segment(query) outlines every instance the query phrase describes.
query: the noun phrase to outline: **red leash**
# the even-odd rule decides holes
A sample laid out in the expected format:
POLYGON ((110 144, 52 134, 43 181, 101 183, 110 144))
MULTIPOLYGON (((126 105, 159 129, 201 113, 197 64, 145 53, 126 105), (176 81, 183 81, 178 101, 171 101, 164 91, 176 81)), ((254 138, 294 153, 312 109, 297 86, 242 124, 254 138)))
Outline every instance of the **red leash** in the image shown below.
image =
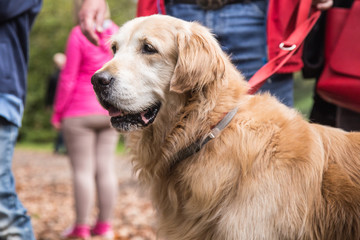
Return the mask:
POLYGON ((249 81, 250 87, 249 93, 252 94, 256 92, 264 83, 267 79, 277 72, 294 54, 299 48, 319 18, 321 13, 319 10, 313 11, 308 18, 309 9, 311 9, 311 0, 300 0, 300 1, 297 13, 297 21, 295 29, 286 40, 280 43, 279 48, 281 49, 279 53, 276 57, 272 59, 256 72, 249 81))

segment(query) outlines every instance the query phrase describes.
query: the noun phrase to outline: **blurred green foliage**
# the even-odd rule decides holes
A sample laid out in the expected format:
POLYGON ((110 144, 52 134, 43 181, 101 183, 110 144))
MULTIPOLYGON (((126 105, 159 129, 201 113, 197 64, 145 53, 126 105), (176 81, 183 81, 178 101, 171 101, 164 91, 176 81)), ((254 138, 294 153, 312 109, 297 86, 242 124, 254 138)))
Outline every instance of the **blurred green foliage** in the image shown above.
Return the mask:
POLYGON ((304 116, 304 117, 308 118, 310 115, 311 108, 313 103, 313 95, 314 89, 315 79, 303 79, 302 74, 299 72, 294 74, 294 98, 295 108, 299 110, 304 116))
MULTIPOLYGON (((30 59, 28 83, 28 91, 27 100, 23 122, 23 126, 20 130, 19 140, 22 142, 40 143, 53 142, 56 134, 55 130, 51 127, 50 120, 52 110, 45 107, 45 99, 47 88, 49 75, 51 75, 55 69, 52 59, 53 55, 58 52, 64 52, 67 39, 69 32, 75 24, 73 0, 44 0, 43 7, 31 32, 30 51, 30 59)), ((302 80, 301 75, 296 73, 295 78, 295 106, 307 117, 312 103, 313 80, 302 80)), ((135 15, 136 4, 134 0, 108 0, 113 21, 120 26, 126 21, 134 17, 135 15)))
MULTIPOLYGON (((55 69, 52 58, 55 53, 60 52, 64 52, 69 32, 75 26, 74 7, 73 0, 44 0, 42 9, 36 20, 30 35, 30 58, 28 80, 28 92, 23 121, 23 125, 20 130, 19 141, 44 143, 42 142, 52 142, 56 134, 50 123, 51 109, 45 107, 45 99, 48 82, 48 77, 52 74, 55 69)), ((132 0, 108 0, 111 12, 111 16, 114 22, 120 26, 126 21, 134 17, 136 12, 136 3, 132 0)))

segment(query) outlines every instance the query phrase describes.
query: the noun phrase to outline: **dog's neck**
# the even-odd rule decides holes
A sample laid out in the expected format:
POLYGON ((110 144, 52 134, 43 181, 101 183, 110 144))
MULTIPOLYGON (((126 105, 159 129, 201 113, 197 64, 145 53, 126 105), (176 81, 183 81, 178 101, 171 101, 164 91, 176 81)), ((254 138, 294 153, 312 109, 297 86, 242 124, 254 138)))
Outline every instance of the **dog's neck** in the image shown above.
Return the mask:
POLYGON ((176 153, 174 155, 172 158, 170 168, 169 168, 171 173, 173 171, 180 162, 186 159, 200 151, 207 143, 218 136, 221 132, 231 121, 237 112, 238 108, 236 107, 225 115, 217 125, 211 129, 211 131, 205 135, 206 136, 201 137, 176 153))

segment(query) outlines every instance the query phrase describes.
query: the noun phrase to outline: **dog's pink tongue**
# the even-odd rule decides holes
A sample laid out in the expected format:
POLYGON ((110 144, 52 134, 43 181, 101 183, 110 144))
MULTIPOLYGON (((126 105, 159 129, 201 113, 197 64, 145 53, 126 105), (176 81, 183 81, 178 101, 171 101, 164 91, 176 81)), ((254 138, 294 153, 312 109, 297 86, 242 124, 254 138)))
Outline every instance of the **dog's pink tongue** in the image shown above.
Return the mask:
POLYGON ((111 108, 108 110, 109 116, 114 117, 120 116, 123 115, 123 112, 114 108, 111 108))

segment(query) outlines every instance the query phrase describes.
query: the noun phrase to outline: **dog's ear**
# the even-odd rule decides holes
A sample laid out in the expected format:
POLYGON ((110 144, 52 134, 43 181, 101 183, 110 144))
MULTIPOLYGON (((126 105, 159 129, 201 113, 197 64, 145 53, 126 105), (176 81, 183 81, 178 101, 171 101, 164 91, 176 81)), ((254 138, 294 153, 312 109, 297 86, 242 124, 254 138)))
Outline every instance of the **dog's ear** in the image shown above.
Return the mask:
POLYGON ((218 43, 209 30, 197 23, 191 23, 190 32, 188 28, 184 31, 179 31, 177 36, 178 52, 178 58, 170 84, 170 90, 175 92, 182 93, 189 90, 200 90, 207 84, 213 81, 222 79, 225 71, 225 56, 218 43))

